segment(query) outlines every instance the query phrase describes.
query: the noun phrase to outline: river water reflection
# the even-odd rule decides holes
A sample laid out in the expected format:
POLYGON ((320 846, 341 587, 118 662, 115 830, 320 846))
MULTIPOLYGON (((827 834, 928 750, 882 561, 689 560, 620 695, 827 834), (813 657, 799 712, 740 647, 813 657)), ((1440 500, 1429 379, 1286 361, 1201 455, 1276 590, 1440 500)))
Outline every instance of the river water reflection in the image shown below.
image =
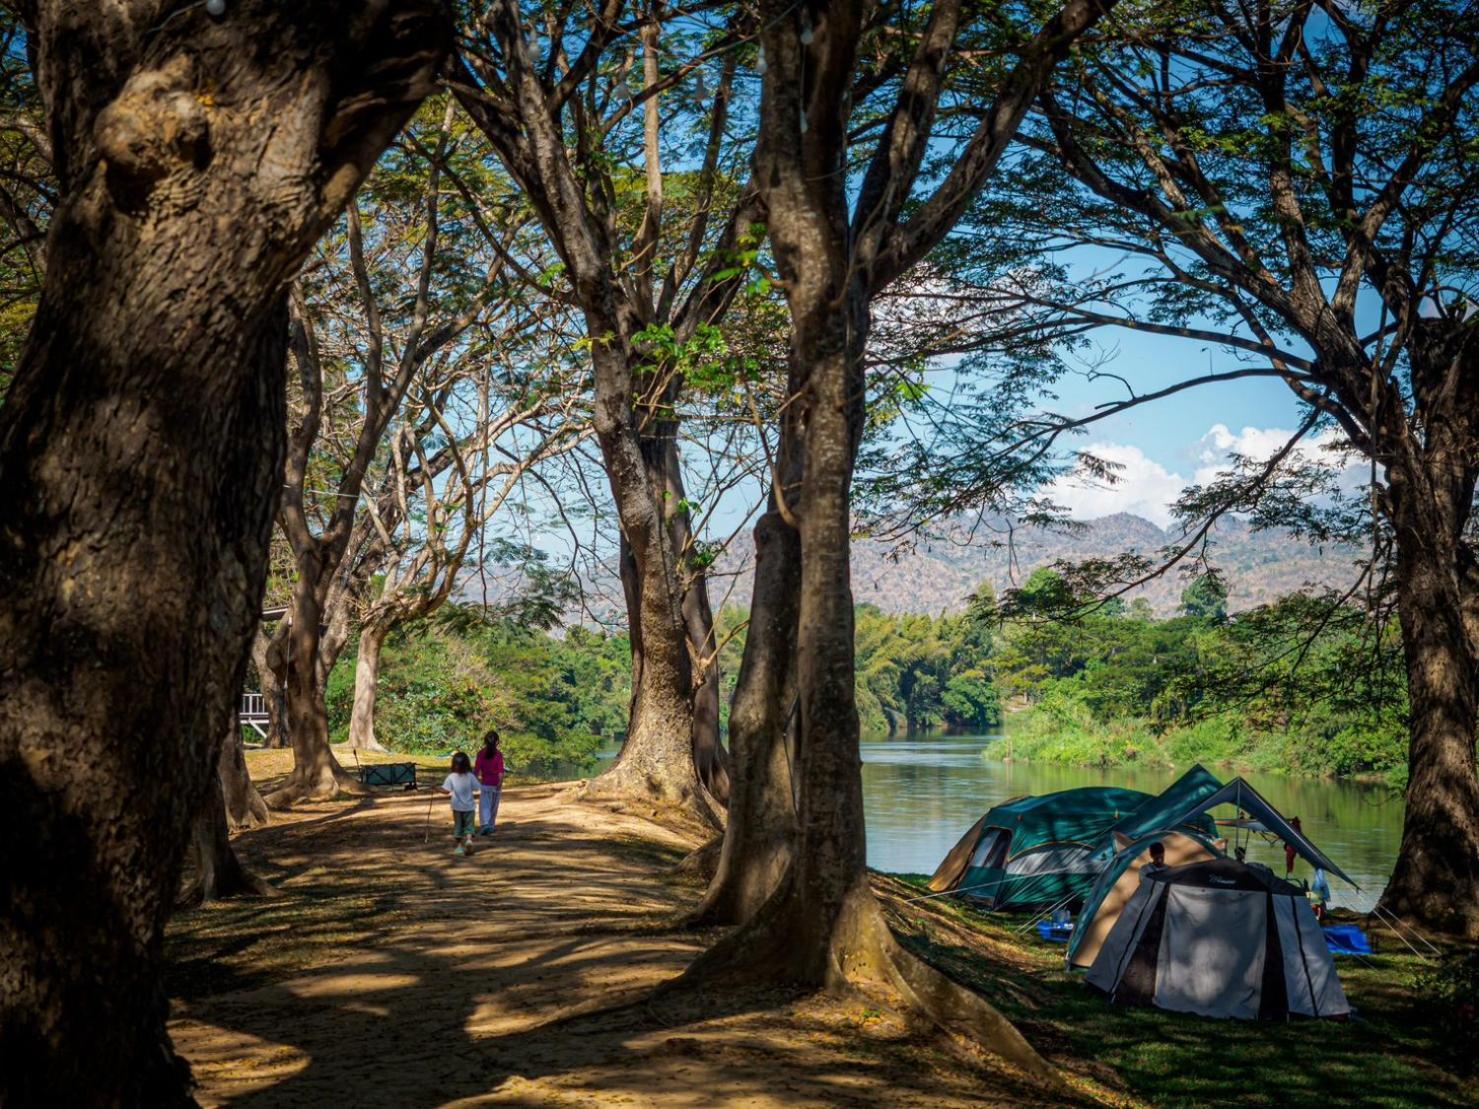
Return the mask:
MULTIPOLYGON (((963 833, 991 806, 1012 797, 1094 785, 1117 785, 1156 794, 1176 779, 1182 771, 1137 768, 1102 770, 1002 761, 1005 749, 1000 736, 865 737, 861 750, 869 866, 889 872, 930 873, 963 833)), ((1388 879, 1398 850, 1403 812, 1401 797, 1378 785, 1249 773, 1243 776, 1286 816, 1300 816, 1305 834, 1363 887, 1357 894, 1332 876, 1336 904, 1367 908, 1388 879)), ((1254 836, 1249 847, 1249 860, 1265 862, 1283 875, 1283 848, 1254 836)), ((1223 781, 1236 776, 1231 770, 1209 767, 1223 781)), ((1295 876, 1308 878, 1311 870, 1300 860, 1295 876)), ((1215 817, 1232 817, 1232 809, 1216 810, 1215 817)))

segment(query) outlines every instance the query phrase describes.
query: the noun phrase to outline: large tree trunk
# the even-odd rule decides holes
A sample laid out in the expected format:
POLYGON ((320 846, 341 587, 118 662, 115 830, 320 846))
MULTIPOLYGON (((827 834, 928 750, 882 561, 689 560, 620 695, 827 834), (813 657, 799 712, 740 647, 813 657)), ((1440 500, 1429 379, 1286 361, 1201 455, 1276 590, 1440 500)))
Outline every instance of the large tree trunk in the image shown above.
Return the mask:
POLYGON ((1394 873, 1381 899, 1384 907, 1424 927, 1479 938, 1479 779, 1476 775, 1475 743, 1479 720, 1479 652, 1465 615, 1472 610, 1468 568, 1462 565, 1460 544, 1469 511, 1465 482, 1458 481, 1445 498, 1445 484, 1431 475, 1417 482, 1394 467, 1389 470, 1389 494, 1397 553, 1397 596, 1409 692, 1409 773, 1402 839, 1394 873))
MULTIPOLYGON (((766 911, 786 923, 794 938, 783 953, 786 978, 812 985, 841 985, 845 966, 876 964, 883 954, 874 948, 888 933, 871 925, 877 913, 867 881, 857 708, 855 703, 853 607, 850 579, 850 484, 854 458, 862 433, 864 393, 860 357, 849 358, 850 348, 860 353, 867 322, 866 308, 855 302, 844 314, 835 311, 835 288, 813 289, 812 310, 794 314, 797 354, 808 373, 804 448, 805 497, 800 516, 800 593, 796 639, 796 686, 799 704, 799 836, 789 884, 766 911)), ((793 305, 808 304, 800 290, 792 293, 793 305)))
POLYGON ((771 508, 757 523, 755 531, 757 558, 746 646, 731 707, 729 733, 732 776, 725 836, 717 869, 693 922, 700 924, 741 924, 751 919, 778 886, 793 858, 796 823, 787 733, 795 696, 792 675, 800 581, 800 542, 797 534, 771 503, 771 508))
MULTIPOLYGON (((667 533, 664 549, 672 554, 674 577, 688 581, 679 603, 679 616, 687 636, 687 673, 682 690, 674 691, 688 702, 692 768, 711 798, 721 805, 727 803, 730 785, 727 753, 720 742, 719 709, 720 683, 713 615, 708 597, 706 576, 702 569, 683 565, 693 536, 676 443, 676 425, 664 423, 662 431, 643 438, 642 447, 651 494, 662 510, 663 525, 667 533), (695 677, 695 661, 706 660, 701 679, 695 677)), ((652 621, 651 606, 644 606, 645 594, 639 565, 630 543, 623 537, 620 553, 620 570, 627 607, 633 658, 633 692, 629 734, 652 735, 638 715, 657 699, 639 696, 645 683, 684 673, 682 664, 649 671, 643 664, 643 645, 648 638, 642 621, 652 621)), ((675 781, 686 782, 691 768, 681 760, 668 768, 675 781)), ((673 614, 663 613, 663 623, 671 623, 673 614)), ((652 629, 658 640, 664 639, 661 629, 652 629)))
MULTIPOLYGON (((655 494, 659 498, 669 535, 669 548, 676 556, 675 572, 686 586, 681 599, 682 617, 687 634, 691 668, 690 691, 692 717, 691 732, 695 766, 700 779, 710 796, 721 805, 727 804, 730 787, 727 753, 721 743, 719 715, 720 679, 713 614, 709 599, 707 575, 694 556, 692 522, 677 441, 677 421, 658 421, 656 433, 642 444, 655 494)), ((666 407, 677 404, 676 388, 662 401, 666 407)))
POLYGON ((692 733, 693 755, 698 775, 708 793, 721 805, 727 805, 730 793, 729 756, 720 739, 720 672, 717 654, 718 643, 712 609, 709 603, 706 576, 700 571, 694 571, 695 578, 684 595, 683 608, 691 652, 698 659, 703 660, 702 672, 692 692, 692 733))
MULTIPOLYGON (((847 283, 840 273, 823 285, 811 270, 812 281, 792 280, 787 290, 792 309, 794 355, 806 375, 800 390, 804 487, 799 516, 800 569, 794 668, 799 717, 796 745, 797 829, 789 867, 774 891, 747 922, 698 959, 679 982, 768 980, 838 990, 876 985, 903 997, 913 1011, 998 1053, 1040 1079, 1056 1085, 1056 1073, 993 1006, 902 949, 891 934, 868 881, 855 679, 853 601, 850 585, 851 476, 863 428, 863 348, 869 324, 865 300, 855 293, 840 298, 835 291, 847 283)), ((761 707, 758 734, 774 753, 776 731, 765 717, 778 709, 761 707)), ((774 806, 781 800, 772 774, 766 799, 774 806)), ((746 664, 765 665, 763 659, 747 643, 746 664)), ((777 637, 762 635, 758 643, 773 648, 777 637)), ((747 787, 736 773, 737 800, 747 787)))
POLYGON ((362 625, 356 661, 355 683, 349 735, 350 746, 361 750, 384 751, 375 734, 375 713, 380 662, 384 643, 390 627, 377 621, 362 625))
POLYGON ((245 762, 239 721, 233 715, 233 725, 228 731, 218 761, 218 771, 228 824, 233 828, 251 828, 269 822, 269 810, 251 779, 245 762))
POLYGON ((252 872, 240 861, 230 842, 228 815, 224 797, 224 779, 218 775, 206 785, 204 802, 194 821, 191 834, 192 879, 179 900, 183 906, 196 906, 205 902, 240 896, 272 896, 276 892, 268 883, 252 872))
POLYGON ((325 670, 320 656, 323 636, 320 623, 323 612, 319 598, 322 587, 318 552, 299 559, 299 577, 295 585, 286 640, 287 669, 285 687, 288 710, 288 731, 295 764, 287 779, 265 798, 270 807, 284 807, 305 799, 329 799, 344 793, 363 793, 362 785, 340 765, 330 745, 325 689, 325 670))
POLYGON ((680 510, 674 498, 662 495, 668 478, 660 459, 653 458, 636 432, 626 394, 631 371, 625 352, 598 345, 594 351, 598 397, 594 422, 622 529, 622 579, 629 610, 634 672, 628 736, 612 768, 590 783, 590 796, 638 796, 680 809, 715 828, 720 823, 700 778, 694 756, 692 662, 678 569, 680 549, 675 543, 672 513, 680 510))
MULTIPOLYGON (((750 920, 780 884, 792 860, 796 834, 796 783, 792 772, 796 715, 795 661, 801 582, 801 543, 792 515, 802 482, 800 407, 787 404, 781 414, 779 440, 767 509, 755 527, 756 560, 746 644, 732 702, 729 725, 731 786, 725 835, 717 869, 693 921, 697 924, 743 924, 750 920)), ((792 358, 786 396, 796 396, 805 378, 792 358)))
POLYGON ((642 719, 643 714, 681 699, 687 707, 683 730, 690 736, 691 752, 685 757, 667 748, 660 752, 632 748, 630 758, 650 768, 638 782, 638 793, 686 796, 693 774, 711 799, 726 804, 729 790, 728 759, 719 738, 719 675, 717 659, 711 659, 699 680, 695 680, 694 661, 711 658, 716 642, 704 571, 684 566, 692 535, 676 442, 676 424, 666 420, 640 440, 648 495, 657 507, 663 535, 652 556, 670 560, 674 584, 687 579, 687 590, 665 589, 654 598, 644 580, 641 564, 630 541, 623 533, 619 555, 632 652, 632 696, 628 735, 621 757, 633 743, 650 743, 666 734, 642 719), (683 657, 655 667, 645 666, 646 642, 669 643, 668 627, 680 622, 687 639, 683 657), (677 603, 676 613, 653 603, 669 596, 677 603), (680 683, 670 689, 651 689, 652 683, 680 683))
POLYGON ((185 848, 239 692, 265 581, 269 533, 281 475, 286 318, 283 285, 427 88, 442 55, 441 11, 432 5, 325 2, 298 8, 235 0, 218 21, 192 5, 163 16, 157 3, 117 1, 104 5, 38 3, 30 37, 48 110, 61 198, 50 226, 45 284, 35 323, 0 415, 0 787, 6 894, 0 908, 0 1100, 9 1105, 168 1106, 190 1104, 188 1067, 170 1049, 160 971, 163 927, 176 897, 185 848), (106 748, 107 773, 81 773, 106 748))
POLYGON ((799 408, 802 483, 796 503, 801 559, 794 670, 799 713, 796 743, 797 829, 794 856, 783 880, 756 914, 700 957, 679 982, 777 980, 809 987, 881 989, 904 999, 909 1010, 1001 1054, 1037 1077, 1056 1083, 1055 1072, 992 1006, 899 947, 870 888, 866 865, 858 716, 855 698, 854 613, 850 582, 851 478, 864 427, 866 387, 863 356, 870 324, 868 269, 855 263, 844 164, 847 126, 828 84, 850 83, 864 11, 855 5, 828 4, 815 31, 816 46, 802 42, 789 21, 793 12, 777 3, 762 8, 764 49, 771 64, 765 79, 755 173, 764 190, 772 247, 790 311, 794 383, 786 408, 799 408), (817 96, 818 110, 803 118, 804 90, 817 96))
POLYGON ((267 732, 263 745, 269 748, 283 748, 288 746, 287 707, 285 692, 286 661, 285 654, 285 635, 270 634, 260 625, 254 635, 251 651, 252 663, 257 673, 268 717, 267 732))

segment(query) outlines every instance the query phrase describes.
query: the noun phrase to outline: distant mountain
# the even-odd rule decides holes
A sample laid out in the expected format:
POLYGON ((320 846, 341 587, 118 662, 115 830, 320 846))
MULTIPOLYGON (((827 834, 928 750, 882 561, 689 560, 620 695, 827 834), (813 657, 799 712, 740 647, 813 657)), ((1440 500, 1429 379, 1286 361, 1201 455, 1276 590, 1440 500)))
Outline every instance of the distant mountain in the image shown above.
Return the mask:
MULTIPOLYGON (((978 530, 973 536, 920 542, 910 549, 867 539, 855 541, 852 559, 855 598, 890 612, 940 613, 959 610, 982 582, 989 582, 999 592, 1020 584, 1037 568, 1062 560, 1074 562, 1088 558, 1113 556, 1132 551, 1150 558, 1180 538, 1141 517, 1122 513, 1090 521, 1071 533, 1037 528, 978 530)), ((1223 572, 1229 591, 1229 608, 1242 611, 1308 587, 1347 587, 1355 578, 1355 550, 1338 546, 1316 547, 1284 531, 1254 531, 1245 521, 1227 517, 1214 528, 1209 546, 1211 563, 1223 572)), ((1126 597, 1143 596, 1160 616, 1174 615, 1187 579, 1174 568, 1126 597)))

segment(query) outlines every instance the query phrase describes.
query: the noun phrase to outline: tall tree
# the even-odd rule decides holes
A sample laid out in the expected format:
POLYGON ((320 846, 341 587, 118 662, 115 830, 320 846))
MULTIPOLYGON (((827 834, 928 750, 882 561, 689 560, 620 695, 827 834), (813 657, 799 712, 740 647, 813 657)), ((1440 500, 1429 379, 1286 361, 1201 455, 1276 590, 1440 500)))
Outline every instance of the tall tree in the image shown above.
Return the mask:
POLYGON ((1390 540, 1410 699, 1410 769, 1402 848, 1384 897, 1387 907, 1429 926, 1479 936, 1479 784, 1474 757, 1479 715, 1479 563, 1474 544, 1474 496, 1479 469, 1479 168, 1473 149, 1479 130, 1479 11, 1471 4, 1264 0, 1246 5, 1164 5, 1126 21, 1123 37, 1082 50, 1045 96, 1023 139, 1039 156, 1023 159, 1021 177, 1052 196, 1076 188, 1072 204, 1044 208, 1017 195, 998 196, 979 212, 988 230, 1009 226, 1015 246, 1052 255, 1067 287, 1022 298, 1026 312, 1047 311, 1060 330, 1121 326, 1220 346, 1244 363, 1110 405, 1090 417, 1039 419, 1011 446, 1040 454, 1045 440, 1108 415, 1202 384, 1261 375, 1283 381, 1306 410, 1298 431, 1275 455, 1186 500, 1189 539, 1175 554, 1194 549, 1216 516, 1229 508, 1302 513, 1296 499, 1263 496, 1300 463, 1299 439, 1328 428, 1372 465, 1369 505, 1390 540))
POLYGON ((332 2, 293 9, 241 0, 213 18, 204 6, 122 1, 105 5, 21 4, 46 113, 59 201, 48 229, 47 264, 37 316, 0 415, 0 842, 7 845, 0 919, 0 1096, 7 1104, 178 1105, 190 1103, 188 1071, 168 1045, 160 970, 163 925, 172 906, 192 820, 209 783, 239 687, 263 585, 268 538, 281 473, 287 282, 434 80, 447 37, 435 5, 332 2), (107 748, 107 775, 78 773, 107 748))
MULTIPOLYGON (((274 639, 280 640, 294 771, 267 800, 276 805, 357 788, 330 748, 324 686, 338 652, 348 640, 350 612, 387 553, 362 497, 368 490, 387 501, 387 513, 399 506, 393 479, 383 490, 386 435, 404 419, 401 406, 414 386, 427 402, 415 413, 422 433, 444 433, 446 402, 464 375, 445 373, 445 357, 463 343, 501 289, 502 259, 449 250, 446 241, 468 234, 456 218, 459 201, 442 183, 442 168, 460 139, 450 98, 430 111, 349 208, 342 235, 330 236, 294 299, 292 348, 299 386, 290 392, 292 416, 279 525, 294 555, 294 583, 286 617, 274 639)), ((455 451, 444 450, 423 474, 414 460, 402 457, 415 482, 434 479, 456 461, 455 451)))
MULTIPOLYGON (((1095 2, 1070 2, 1036 33, 1014 36, 1019 60, 997 76, 991 108, 943 173, 932 181, 921 171, 935 133, 953 49, 970 28, 963 4, 938 0, 919 26, 889 26, 908 35, 911 54, 876 127, 879 137, 857 180, 851 179, 854 95, 870 20, 895 11, 844 2, 792 4, 777 0, 761 5, 765 65, 755 176, 767 211, 769 236, 791 316, 794 423, 787 424, 798 480, 778 473, 775 511, 794 521, 800 552, 792 681, 797 701, 795 749, 796 847, 784 878, 750 920, 700 958, 689 974, 776 978, 820 987, 862 982, 884 983, 944 1026, 966 1030, 1038 1074, 1050 1070, 995 1009, 901 949, 890 934, 868 884, 855 691, 854 606, 850 585, 851 479, 865 423, 865 354, 874 296, 924 258, 947 234, 992 172, 1051 69, 1105 9, 1095 2)), ((775 647, 752 627, 745 654, 775 647)), ((756 593, 755 609, 770 604, 756 593)))
MULTIPOLYGON (((434 398, 415 399, 399 434, 394 438, 387 482, 396 513, 373 513, 372 520, 384 551, 386 570, 377 592, 361 606, 353 702, 348 739, 355 748, 379 749, 374 720, 380 658, 386 639, 397 626, 430 616, 448 600, 463 577, 467 560, 481 545, 483 531, 523 484, 531 470, 579 445, 590 433, 578 371, 567 374, 554 358, 545 361, 546 369, 533 381, 513 362, 538 359, 537 343, 545 329, 536 315, 519 321, 499 315, 485 322, 488 335, 465 365, 449 358, 446 373, 470 372, 472 409, 460 420, 449 411, 438 411, 435 423, 417 420, 416 408, 434 398), (435 433, 418 440, 417 427, 435 433), (495 375, 493 361, 504 363, 495 375)), ((509 304, 508 317, 525 315, 509 304)))
POLYGON ((633 697, 628 737, 614 766, 593 786, 596 792, 645 794, 676 805, 711 823, 718 820, 706 797, 727 792, 718 738, 718 683, 712 613, 701 563, 694 562, 692 520, 678 448, 679 400, 686 380, 681 359, 672 357, 716 327, 745 278, 736 257, 747 248, 756 208, 751 193, 733 188, 727 137, 734 62, 723 63, 711 104, 698 95, 711 51, 701 49, 679 64, 659 64, 662 51, 681 57, 684 41, 666 29, 662 3, 633 12, 620 0, 590 8, 588 22, 572 8, 492 0, 478 6, 465 37, 457 94, 526 195, 558 255, 562 293, 583 314, 596 391, 595 429, 621 530, 621 568, 633 650, 633 697), (665 184, 662 106, 665 95, 683 119, 707 118, 699 172, 688 173, 687 226, 675 226, 665 184), (645 170, 640 190, 626 177, 613 153, 628 143, 645 170), (701 106, 697 114, 672 94, 687 85, 686 102, 701 106), (640 51, 641 77, 629 76, 640 51))

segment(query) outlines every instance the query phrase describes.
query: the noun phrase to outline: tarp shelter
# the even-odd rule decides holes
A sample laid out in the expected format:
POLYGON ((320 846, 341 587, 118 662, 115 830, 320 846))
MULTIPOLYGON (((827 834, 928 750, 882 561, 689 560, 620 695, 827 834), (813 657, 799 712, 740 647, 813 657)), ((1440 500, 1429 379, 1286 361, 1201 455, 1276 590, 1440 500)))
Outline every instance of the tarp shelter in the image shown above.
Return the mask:
POLYGON ((1301 889, 1274 876, 1268 869, 1223 858, 1166 869, 1145 876, 1101 947, 1085 980, 1120 1004, 1151 1004, 1164 1009, 1221 1018, 1280 1019, 1290 1016, 1343 1017, 1350 1011, 1323 934, 1301 889))
POLYGON ((1009 800, 991 809, 960 839, 931 878, 930 888, 938 893, 954 889, 993 908, 1024 908, 1048 906, 1086 893, 1103 864, 1094 860, 1098 846, 1115 824, 1152 798, 1143 792, 1112 787, 1089 787, 1009 800))
POLYGON ((1196 812, 1205 813, 1220 805, 1231 804, 1262 824, 1264 831, 1285 842, 1309 863, 1341 878, 1353 887, 1359 889, 1358 884, 1333 863, 1301 832, 1296 830, 1255 788, 1239 777, 1197 803, 1196 812))
MULTIPOLYGON (((1111 830, 1128 841, 1134 841, 1154 833, 1180 828, 1208 835, 1213 835, 1216 829, 1200 803, 1222 790, 1222 782, 1198 763, 1159 794, 1118 822, 1111 830)), ((1112 842, 1106 847, 1117 849, 1112 842)))
POLYGON ((1225 841, 1212 839, 1200 833, 1163 830, 1128 841, 1120 832, 1113 833, 1117 850, 1110 862, 1098 876, 1085 898, 1084 905, 1077 918, 1066 955, 1070 967, 1088 968, 1092 964, 1106 938, 1139 887, 1142 867, 1150 861, 1149 851, 1152 844, 1160 842, 1165 850, 1165 864, 1168 868, 1215 859, 1225 855, 1225 841))

